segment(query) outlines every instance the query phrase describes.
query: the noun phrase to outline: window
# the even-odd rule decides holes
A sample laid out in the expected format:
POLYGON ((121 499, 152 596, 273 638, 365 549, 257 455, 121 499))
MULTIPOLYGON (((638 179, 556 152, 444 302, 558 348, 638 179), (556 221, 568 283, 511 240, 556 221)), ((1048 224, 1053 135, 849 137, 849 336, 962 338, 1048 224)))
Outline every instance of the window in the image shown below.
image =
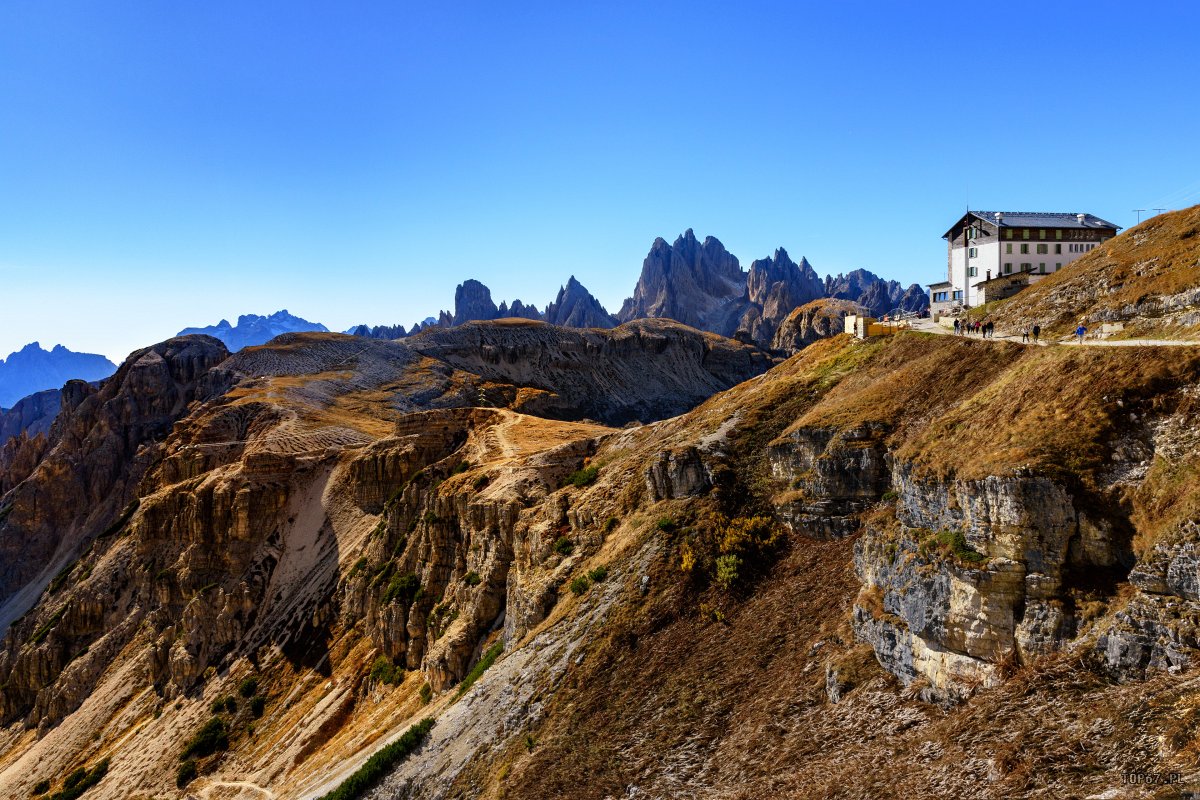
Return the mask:
POLYGON ((1062 231, 1063 230, 1059 229, 1055 231, 1055 238, 1059 240, 1063 239, 1062 238, 1062 231))
POLYGON ((977 267, 968 267, 968 277, 976 277, 978 272, 977 267))
POLYGON ((1055 247, 1055 254, 1060 254, 1062 253, 1062 249, 1061 244, 1056 244, 1055 247))
POLYGON ((1048 245, 1044 244, 1037 244, 1037 254, 1048 254, 1048 245))
POLYGON ((1006 251, 1005 249, 1006 254, 1010 254, 1013 252, 1011 243, 1007 244, 1006 245, 1006 251))
POLYGON ((1062 262, 1059 262, 1055 264, 1055 271, 1059 270, 1062 266, 1062 262))
POLYGON ((1046 230, 1044 229, 1040 229, 1039 232, 1039 239, 1045 239, 1046 237, 1046 230))
POLYGON ((1012 269, 1012 262, 1004 262, 1003 269, 1005 274, 1011 273, 1012 269))
POLYGON ((961 301, 963 294, 961 290, 955 290, 953 293, 953 299, 961 301))
POLYGON ((1029 253, 1029 244, 1020 244, 1020 250, 1021 254, 1025 254, 1029 253))
POLYGON ((1028 239, 1030 238, 1030 231, 1029 229, 1025 229, 1021 232, 1023 233, 1023 237, 1021 238, 1028 239))
POLYGON ((942 291, 934 293, 934 302, 945 302, 948 298, 948 291, 942 291))
POLYGON ((1022 272, 1027 272, 1031 271, 1032 265, 1031 263, 1021 263, 1020 268, 1022 272))
POLYGON ((968 248, 968 258, 974 258, 978 256, 978 248, 974 247, 968 248))
POLYGON ((1005 229, 1003 233, 1003 238, 1008 239, 1012 239, 1014 234, 1013 230, 1009 229, 1005 229))
POLYGON ((1040 262, 1039 265, 1039 272, 1043 274, 1045 274, 1046 270, 1046 265, 1044 262, 1040 262))

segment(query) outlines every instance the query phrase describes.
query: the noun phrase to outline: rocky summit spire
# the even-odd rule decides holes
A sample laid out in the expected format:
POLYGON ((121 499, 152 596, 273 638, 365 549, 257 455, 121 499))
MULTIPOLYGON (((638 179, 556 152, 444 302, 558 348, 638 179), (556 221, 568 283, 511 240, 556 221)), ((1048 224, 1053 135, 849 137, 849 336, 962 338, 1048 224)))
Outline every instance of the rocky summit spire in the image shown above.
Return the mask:
POLYGON ((489 288, 478 280, 468 279, 456 288, 455 297, 454 313, 452 319, 452 324, 457 325, 474 320, 490 320, 498 318, 498 308, 492 300, 489 288))
POLYGON ((560 288, 556 300, 547 307, 546 321, 552 324, 570 327, 611 328, 617 326, 617 320, 609 314, 599 302, 584 286, 571 276, 566 285, 560 288))

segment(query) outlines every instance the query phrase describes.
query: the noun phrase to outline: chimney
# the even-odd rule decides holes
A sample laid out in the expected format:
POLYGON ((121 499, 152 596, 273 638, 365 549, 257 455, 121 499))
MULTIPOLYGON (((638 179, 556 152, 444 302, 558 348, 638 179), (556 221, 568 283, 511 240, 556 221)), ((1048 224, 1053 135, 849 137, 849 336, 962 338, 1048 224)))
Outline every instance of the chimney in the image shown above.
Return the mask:
POLYGON ((1080 213, 1076 215, 1077 220, 1080 225, 1084 225, 1085 223, 1086 214, 1080 213))
POLYGON ((998 225, 1002 223, 1004 215, 1003 212, 995 212, 994 216, 998 225))

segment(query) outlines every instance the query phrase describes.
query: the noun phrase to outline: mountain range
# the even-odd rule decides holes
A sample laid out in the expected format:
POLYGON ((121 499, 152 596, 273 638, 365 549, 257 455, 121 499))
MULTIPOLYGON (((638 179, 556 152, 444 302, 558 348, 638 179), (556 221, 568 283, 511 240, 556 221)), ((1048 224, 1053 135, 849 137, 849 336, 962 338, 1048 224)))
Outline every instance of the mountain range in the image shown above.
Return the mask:
POLYGON ((58 344, 49 350, 42 349, 39 342, 32 342, 0 362, 0 408, 10 408, 23 398, 40 391, 60 388, 67 380, 76 379, 91 381, 105 378, 116 372, 116 365, 101 355, 74 352, 58 344))
POLYGON ((178 336, 200 334, 212 336, 224 343, 232 353, 244 348, 263 344, 284 333, 303 332, 324 332, 328 330, 323 324, 313 323, 292 315, 285 309, 266 316, 247 314, 239 316, 237 324, 232 326, 225 318, 215 325, 185 328, 179 332, 178 336))
POLYGON ((770 347, 778 327, 793 310, 821 297, 847 300, 874 317, 894 312, 920 312, 928 308, 928 295, 918 283, 906 287, 862 269, 822 279, 804 257, 796 264, 782 247, 766 258, 753 261, 747 271, 716 237, 706 237, 701 243, 690 228, 669 245, 662 237, 655 240, 645 260, 633 294, 614 316, 572 275, 544 311, 518 300, 496 304, 488 287, 476 279, 466 280, 456 288, 453 311, 443 311, 405 332, 403 326, 358 326, 347 332, 374 338, 397 338, 433 327, 450 327, 468 322, 508 318, 523 318, 569 327, 610 328, 624 322, 644 318, 669 318, 702 330, 770 347))

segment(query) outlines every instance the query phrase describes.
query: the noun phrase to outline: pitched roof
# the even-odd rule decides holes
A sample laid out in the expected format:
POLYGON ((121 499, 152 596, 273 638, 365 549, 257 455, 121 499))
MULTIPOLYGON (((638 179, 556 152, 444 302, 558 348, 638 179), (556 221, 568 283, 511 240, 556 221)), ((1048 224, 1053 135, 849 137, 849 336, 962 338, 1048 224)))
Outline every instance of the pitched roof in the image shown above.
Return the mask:
POLYGON ((943 239, 960 223, 968 217, 974 217, 1000 227, 1036 227, 1054 229, 1106 229, 1120 230, 1119 226, 1090 214, 1083 214, 1083 223, 1079 221, 1077 212, 1006 212, 981 211, 969 211, 961 218, 944 234, 943 239), (1003 215, 997 224, 996 213, 1003 215))

